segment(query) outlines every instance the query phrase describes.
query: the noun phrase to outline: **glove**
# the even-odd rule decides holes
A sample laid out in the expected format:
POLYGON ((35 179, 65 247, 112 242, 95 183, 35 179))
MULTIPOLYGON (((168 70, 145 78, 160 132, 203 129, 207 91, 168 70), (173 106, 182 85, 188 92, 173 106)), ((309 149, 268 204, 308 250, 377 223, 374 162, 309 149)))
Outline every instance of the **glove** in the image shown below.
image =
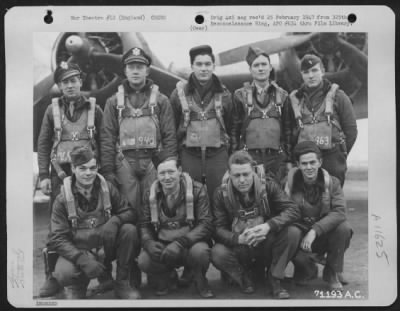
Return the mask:
POLYGON ((115 253, 114 255, 115 249, 116 239, 118 232, 119 228, 121 225, 121 219, 116 216, 112 216, 103 227, 102 229, 103 243, 105 255, 106 258, 110 260, 115 257, 115 253))
POLYGON ((101 263, 96 260, 91 258, 87 255, 83 254, 78 257, 78 258, 76 262, 77 265, 84 273, 89 279, 96 278, 103 274, 105 270, 105 266, 101 263))
POLYGON ((49 178, 47 178, 43 180, 40 183, 40 187, 43 194, 48 195, 51 193, 51 182, 49 178))
POLYGON ((152 259, 157 261, 161 261, 160 257, 165 247, 162 243, 154 240, 150 240, 145 243, 143 248, 146 250, 152 259))
POLYGON ((174 241, 167 245, 163 251, 161 255, 161 262, 163 262, 167 264, 167 265, 174 266, 176 265, 179 259, 181 259, 181 255, 184 249, 184 248, 178 241, 174 241))

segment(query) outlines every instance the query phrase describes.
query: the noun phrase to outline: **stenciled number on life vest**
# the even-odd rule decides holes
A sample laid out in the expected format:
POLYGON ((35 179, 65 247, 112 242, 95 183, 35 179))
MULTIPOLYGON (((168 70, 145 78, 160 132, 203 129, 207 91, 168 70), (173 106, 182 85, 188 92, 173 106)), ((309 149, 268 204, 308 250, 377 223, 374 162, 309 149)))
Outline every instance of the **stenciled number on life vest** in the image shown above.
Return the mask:
POLYGON ((329 144, 329 137, 327 136, 315 136, 315 141, 317 145, 324 145, 328 146, 329 144))
POLYGON ((141 145, 153 145, 155 141, 155 137, 153 136, 139 136, 138 139, 138 144, 141 145))

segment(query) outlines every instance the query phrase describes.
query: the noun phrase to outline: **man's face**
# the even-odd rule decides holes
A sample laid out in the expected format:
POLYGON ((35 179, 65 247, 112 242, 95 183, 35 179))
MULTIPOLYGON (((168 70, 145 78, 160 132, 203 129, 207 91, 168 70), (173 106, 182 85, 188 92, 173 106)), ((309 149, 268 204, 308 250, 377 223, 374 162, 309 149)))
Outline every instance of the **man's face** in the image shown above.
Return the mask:
POLYGON ((324 73, 324 71, 321 67, 321 66, 320 62, 312 67, 306 70, 301 71, 301 74, 304 82, 307 87, 312 88, 319 86, 322 81, 324 73))
POLYGON ((232 164, 229 171, 230 177, 231 180, 233 185, 239 192, 244 194, 245 193, 249 192, 252 186, 254 181, 253 176, 253 169, 250 163, 245 163, 247 164, 232 164))
POLYGON ((142 63, 138 63, 134 62, 132 63, 128 63, 125 67, 124 71, 129 83, 134 86, 140 86, 144 84, 145 84, 146 77, 148 76, 149 72, 149 67, 142 63))
POLYGON ((171 191, 177 188, 179 183, 181 172, 181 170, 177 168, 177 165, 175 160, 170 160, 162 163, 158 165, 157 171, 158 179, 162 186, 165 191, 171 191))
POLYGON ((322 161, 318 156, 316 153, 312 152, 313 153, 308 153, 304 154, 299 157, 298 166, 302 173, 305 182, 310 183, 316 181, 318 174, 318 170, 321 166, 322 165, 322 161))
POLYGON ((92 185, 96 177, 97 171, 98 171, 97 162, 94 158, 88 162, 85 163, 77 166, 76 167, 72 165, 72 171, 75 175, 77 182, 81 184, 81 185, 88 186, 92 185))
POLYGON ((265 81, 269 79, 270 73, 272 69, 272 67, 267 57, 263 55, 260 55, 254 60, 249 69, 252 76, 254 80, 259 81, 265 81))
POLYGON ((67 99, 72 99, 77 98, 80 94, 80 90, 82 86, 82 81, 79 76, 74 76, 67 78, 59 82, 58 85, 59 88, 63 94, 67 99))
POLYGON ((203 84, 207 82, 211 79, 215 66, 210 55, 197 55, 194 60, 192 66, 191 65, 194 74, 198 81, 203 84))

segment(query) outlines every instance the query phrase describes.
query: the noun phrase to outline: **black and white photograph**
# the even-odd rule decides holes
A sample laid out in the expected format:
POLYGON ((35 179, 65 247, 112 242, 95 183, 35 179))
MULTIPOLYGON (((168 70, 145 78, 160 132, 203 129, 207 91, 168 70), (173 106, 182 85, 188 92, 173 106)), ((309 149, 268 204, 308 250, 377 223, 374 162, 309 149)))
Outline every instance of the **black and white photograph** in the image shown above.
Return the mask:
POLYGON ((197 299, 201 298, 230 299, 307 299, 330 295, 356 295, 368 298, 367 195, 368 169, 367 141, 368 129, 367 73, 368 65, 368 33, 250 33, 244 41, 240 33, 215 33, 193 38, 172 33, 34 33, 34 39, 37 81, 34 94, 34 143, 37 160, 34 205, 34 296, 73 299, 87 298, 92 299, 197 299), (111 218, 94 214, 103 195, 101 182, 104 178, 111 202, 111 218), (137 232, 124 243, 121 235, 130 227, 137 232), (70 211, 68 193, 72 195, 74 214, 70 211), (221 51, 223 39, 231 48, 221 51), (152 203, 159 215, 153 216, 152 203), (119 109, 120 93, 124 101, 119 109), (257 229, 265 236, 259 239, 257 229), (119 247, 132 252, 124 254, 119 247), (88 144, 93 151, 86 151, 88 144))
MULTIPOLYGON (((383 141, 370 140, 380 135, 371 129, 376 116, 371 114, 371 99, 376 99, 377 87, 371 88, 372 55, 378 47, 370 43, 377 35, 370 29, 352 31, 350 15, 329 15, 332 28, 316 27, 325 23, 323 14, 263 14, 253 15, 205 14, 207 27, 229 23, 229 31, 171 31, 142 27, 143 31, 117 31, 85 24, 122 18, 104 11, 102 15, 96 13, 70 17, 81 21, 82 26, 77 32, 57 26, 52 31, 31 31, 32 106, 25 104, 24 111, 32 116, 20 124, 33 130, 23 134, 25 145, 24 167, 31 167, 31 198, 31 214, 22 222, 30 225, 20 229, 24 245, 14 245, 8 252, 8 280, 13 292, 23 288, 29 305, 38 306, 89 306, 122 306, 212 306, 335 305, 368 305, 378 286, 372 284, 379 274, 371 265, 375 263, 396 271, 395 249, 391 248, 395 234, 387 223, 395 214, 395 205, 384 211, 371 203, 377 201, 372 188, 383 176, 375 178, 371 164, 375 143, 380 153, 383 141), (253 19, 266 24, 281 23, 283 31, 241 31, 241 25, 253 19), (308 19, 312 20, 311 31, 289 26, 308 19)), ((140 15, 124 14, 123 20, 145 19, 140 15)), ((204 17, 199 13, 194 20, 201 28, 204 17)), ((11 196, 17 199, 16 183, 11 196)), ((11 239, 18 239, 14 227, 11 239)), ((12 221, 18 218, 13 210, 12 221)))

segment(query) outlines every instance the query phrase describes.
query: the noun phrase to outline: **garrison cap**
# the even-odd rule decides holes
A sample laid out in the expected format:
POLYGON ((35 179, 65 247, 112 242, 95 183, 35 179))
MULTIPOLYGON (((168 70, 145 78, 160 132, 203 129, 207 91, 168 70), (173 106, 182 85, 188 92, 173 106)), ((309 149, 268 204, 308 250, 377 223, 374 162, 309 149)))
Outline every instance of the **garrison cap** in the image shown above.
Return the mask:
POLYGON ((94 158, 96 158, 96 156, 91 147, 87 146, 77 146, 75 147, 74 147, 70 154, 71 158, 71 162, 75 167, 83 164, 88 162, 94 158))
POLYGON ((73 63, 68 63, 63 61, 60 64, 56 69, 54 73, 54 82, 57 84, 63 80, 69 78, 73 76, 80 76, 82 72, 80 68, 77 64, 73 63))
POLYGON ((123 65, 134 62, 140 63, 144 63, 145 65, 150 66, 152 62, 152 61, 151 57, 147 54, 146 54, 144 50, 138 47, 134 47, 129 50, 123 55, 122 59, 123 65))
POLYGON ((197 55, 210 55, 214 60, 214 57, 211 46, 207 45, 202 45, 198 46, 191 48, 189 52, 190 57, 190 61, 192 64, 194 60, 197 55))
POLYGON ((319 63, 322 63, 321 59, 318 56, 310 54, 306 54, 301 60, 300 69, 301 71, 305 71, 319 63))
POLYGON ((266 52, 261 49, 256 47, 254 48, 253 48, 250 46, 248 50, 248 52, 246 58, 246 62, 247 62, 249 66, 251 66, 255 59, 261 55, 262 55, 268 58, 269 62, 270 61, 270 57, 269 56, 266 52))
POLYGON ((302 141, 295 146, 293 151, 295 156, 296 160, 299 160, 299 157, 304 154, 311 153, 316 153, 319 157, 321 154, 321 152, 318 146, 312 141, 302 141))

